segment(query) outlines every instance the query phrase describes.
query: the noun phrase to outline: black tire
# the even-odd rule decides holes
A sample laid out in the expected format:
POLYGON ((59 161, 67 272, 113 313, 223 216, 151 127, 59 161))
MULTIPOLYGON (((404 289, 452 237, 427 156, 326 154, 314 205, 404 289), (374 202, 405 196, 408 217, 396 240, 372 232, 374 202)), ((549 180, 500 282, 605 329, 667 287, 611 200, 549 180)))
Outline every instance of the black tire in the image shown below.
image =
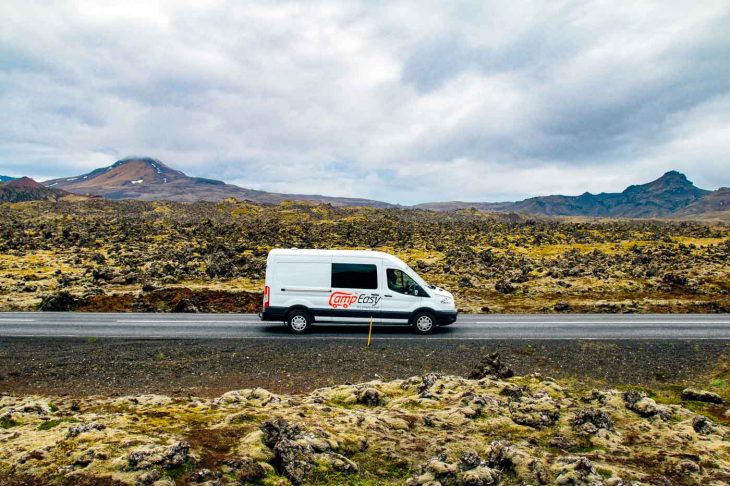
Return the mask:
POLYGON ((286 325, 289 331, 294 334, 305 334, 311 330, 312 318, 310 314, 304 310, 293 310, 286 315, 286 325))
POLYGON ((416 333, 425 335, 430 334, 434 332, 437 326, 436 318, 431 312, 425 311, 420 311, 415 314, 411 320, 412 325, 413 329, 416 333), (428 324, 430 321, 430 327, 428 324))

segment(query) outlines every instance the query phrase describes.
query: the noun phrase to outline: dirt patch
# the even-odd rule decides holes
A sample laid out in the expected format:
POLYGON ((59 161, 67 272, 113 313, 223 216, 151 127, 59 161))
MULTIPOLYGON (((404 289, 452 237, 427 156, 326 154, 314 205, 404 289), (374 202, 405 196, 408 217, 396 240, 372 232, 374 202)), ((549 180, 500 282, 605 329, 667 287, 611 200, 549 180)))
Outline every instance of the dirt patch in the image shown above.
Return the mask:
POLYGON ((242 438, 256 428, 252 425, 251 427, 241 428, 234 428, 230 427, 199 429, 191 431, 186 437, 187 441, 195 448, 205 451, 200 459, 199 466, 206 468, 215 468, 221 465, 224 461, 235 458, 230 452, 238 443, 242 438))
MULTIPOLYGON (((100 476, 92 476, 76 475, 72 478, 65 478, 61 477, 55 478, 52 484, 59 486, 127 486, 125 482, 117 481, 110 477, 100 476)), ((4 486, 47 486, 52 483, 46 478, 28 475, 20 475, 0 473, 0 483, 4 486)))

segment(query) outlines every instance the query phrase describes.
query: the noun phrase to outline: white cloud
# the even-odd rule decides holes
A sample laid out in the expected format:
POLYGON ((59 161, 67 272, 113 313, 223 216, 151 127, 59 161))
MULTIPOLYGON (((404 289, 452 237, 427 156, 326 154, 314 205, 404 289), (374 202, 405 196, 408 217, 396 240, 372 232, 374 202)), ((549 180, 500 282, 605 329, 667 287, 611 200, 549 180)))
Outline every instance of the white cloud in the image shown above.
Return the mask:
POLYGON ((670 169, 682 170, 706 188, 730 184, 729 95, 730 4, 723 0, 701 2, 486 2, 241 2, 227 1, 89 2, 60 1, 50 4, 11 0, 0 3, 0 107, 4 120, 0 138, 0 173, 46 177, 73 175, 130 154, 154 156, 193 175, 217 178, 264 190, 370 197, 405 203, 453 199, 494 200, 519 198, 538 194, 620 190, 627 184, 647 181, 670 169))

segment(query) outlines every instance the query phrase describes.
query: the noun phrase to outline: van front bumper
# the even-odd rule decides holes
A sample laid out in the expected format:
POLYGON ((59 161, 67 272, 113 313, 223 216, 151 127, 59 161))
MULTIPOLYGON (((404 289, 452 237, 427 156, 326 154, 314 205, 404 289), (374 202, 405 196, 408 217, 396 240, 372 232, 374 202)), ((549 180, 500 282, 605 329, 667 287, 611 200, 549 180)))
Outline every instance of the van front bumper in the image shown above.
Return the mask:
POLYGON ((287 308, 285 307, 270 307, 262 311, 259 315, 260 320, 265 321, 278 321, 283 322, 285 319, 287 308))
POLYGON ((454 323, 457 319, 458 311, 436 311, 434 312, 436 319, 437 323, 442 326, 445 326, 454 323))

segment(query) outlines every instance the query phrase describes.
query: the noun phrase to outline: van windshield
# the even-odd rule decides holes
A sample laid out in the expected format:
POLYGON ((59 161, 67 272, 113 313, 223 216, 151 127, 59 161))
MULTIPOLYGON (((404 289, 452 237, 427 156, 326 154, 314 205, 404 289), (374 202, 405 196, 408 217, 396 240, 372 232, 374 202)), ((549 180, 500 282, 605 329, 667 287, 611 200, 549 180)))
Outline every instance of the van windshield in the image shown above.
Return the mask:
POLYGON ((413 276, 414 280, 420 284, 421 286, 432 289, 435 289, 436 287, 428 283, 414 270, 410 267, 411 266, 406 265, 406 268, 409 274, 413 276))

